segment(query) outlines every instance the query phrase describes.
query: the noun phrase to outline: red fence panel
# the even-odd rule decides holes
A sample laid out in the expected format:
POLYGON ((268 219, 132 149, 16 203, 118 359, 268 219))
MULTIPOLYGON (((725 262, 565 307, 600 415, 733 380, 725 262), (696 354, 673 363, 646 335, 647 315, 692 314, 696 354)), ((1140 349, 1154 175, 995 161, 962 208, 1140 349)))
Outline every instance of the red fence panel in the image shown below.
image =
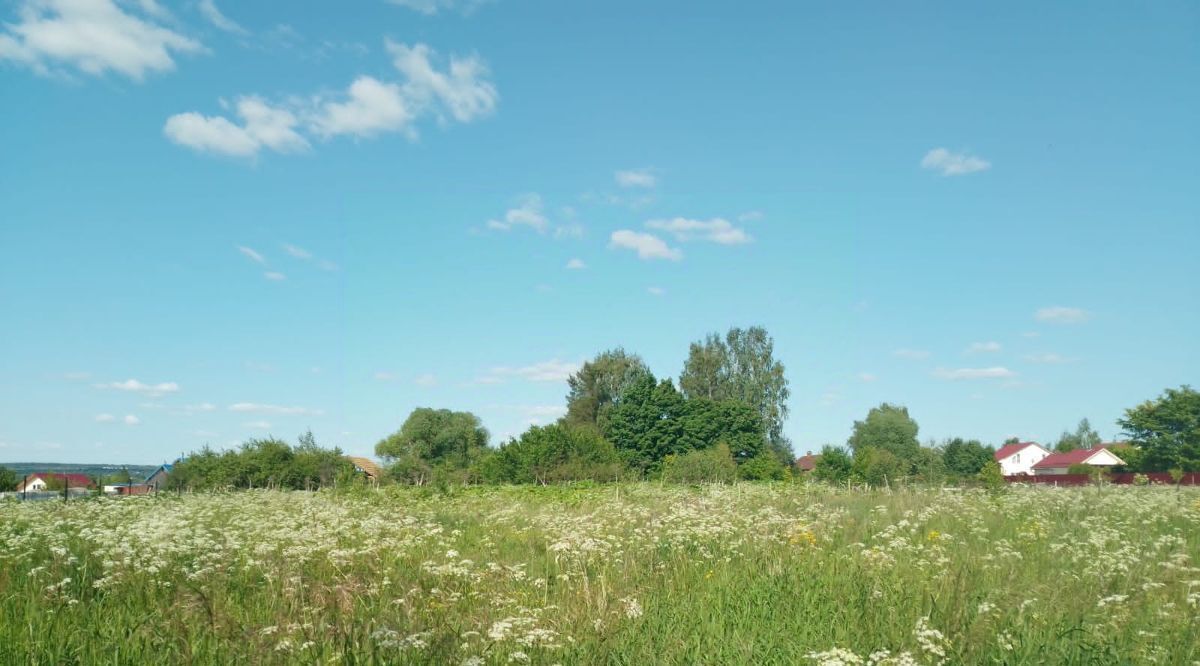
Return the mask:
MULTIPOLYGON (((1085 474, 1055 474, 1051 475, 1036 475, 1032 476, 1022 475, 1004 477, 1007 482, 1014 483, 1049 484, 1060 486, 1077 486, 1086 485, 1092 482, 1092 478, 1085 474)), ((1175 482, 1167 472, 1142 473, 1150 483, 1173 485, 1175 482)), ((1115 484, 1132 484, 1137 473, 1112 473, 1105 475, 1108 481, 1115 484)), ((1200 485, 1200 472, 1191 472, 1183 475, 1180 485, 1200 485)))

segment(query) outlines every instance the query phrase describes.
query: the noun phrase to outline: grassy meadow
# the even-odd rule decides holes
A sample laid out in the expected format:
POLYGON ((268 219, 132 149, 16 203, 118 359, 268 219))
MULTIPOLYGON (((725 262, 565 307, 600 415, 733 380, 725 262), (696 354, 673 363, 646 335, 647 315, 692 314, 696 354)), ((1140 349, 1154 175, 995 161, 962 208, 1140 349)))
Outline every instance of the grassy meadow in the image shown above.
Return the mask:
POLYGON ((1013 488, 1001 493, 958 489, 846 490, 814 484, 745 484, 701 487, 638 484, 573 487, 460 488, 445 492, 406 487, 344 493, 259 491, 36 503, 0 502, 0 664, 552 664, 750 663, 761 664, 1194 664, 1200 657, 1200 491, 1159 487, 1013 488))

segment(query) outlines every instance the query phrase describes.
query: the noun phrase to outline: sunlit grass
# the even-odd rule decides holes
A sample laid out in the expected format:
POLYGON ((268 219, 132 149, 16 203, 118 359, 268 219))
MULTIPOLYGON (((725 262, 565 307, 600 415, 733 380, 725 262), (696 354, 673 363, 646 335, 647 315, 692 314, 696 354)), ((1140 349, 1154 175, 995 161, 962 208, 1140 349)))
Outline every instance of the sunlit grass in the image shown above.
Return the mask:
POLYGON ((644 484, 567 488, 469 488, 447 494, 399 487, 357 494, 255 492, 0 505, 0 663, 83 664, 126 663, 617 663, 1143 663, 1190 664, 1200 658, 1200 493, 1189 489, 1124 487, 1015 489, 1009 492, 913 489, 881 494, 791 483, 690 488, 644 484))

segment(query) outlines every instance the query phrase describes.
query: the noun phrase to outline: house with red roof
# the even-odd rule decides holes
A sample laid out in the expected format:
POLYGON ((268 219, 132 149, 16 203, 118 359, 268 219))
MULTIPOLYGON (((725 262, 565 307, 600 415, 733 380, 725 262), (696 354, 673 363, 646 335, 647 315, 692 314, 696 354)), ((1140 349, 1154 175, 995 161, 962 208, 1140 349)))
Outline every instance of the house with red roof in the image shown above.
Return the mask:
POLYGON ((86 474, 70 473, 30 473, 17 485, 16 492, 37 492, 47 490, 50 485, 57 481, 69 488, 80 488, 84 489, 92 487, 92 481, 86 474))
POLYGON ((994 453, 994 459, 1000 465, 1003 476, 1034 475, 1034 465, 1052 454, 1036 442, 1029 441, 1006 444, 994 453))
POLYGON ((805 455, 800 457, 795 460, 795 465, 798 470, 802 472, 810 472, 814 470, 817 462, 821 458, 820 454, 815 455, 809 450, 805 455))
POLYGON ((1035 475, 1068 474, 1070 466, 1077 465, 1087 465, 1099 468, 1110 468, 1117 465, 1122 465, 1126 463, 1105 446, 1097 446, 1090 449, 1081 449, 1060 453, 1054 453, 1044 458, 1033 466, 1035 475))

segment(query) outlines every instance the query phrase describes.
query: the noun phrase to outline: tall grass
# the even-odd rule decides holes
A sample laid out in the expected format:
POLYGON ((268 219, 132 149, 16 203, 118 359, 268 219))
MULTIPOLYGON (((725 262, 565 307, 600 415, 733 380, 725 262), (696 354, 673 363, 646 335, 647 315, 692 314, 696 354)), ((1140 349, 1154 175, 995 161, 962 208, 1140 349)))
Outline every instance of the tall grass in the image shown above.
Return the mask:
POLYGON ((469 488, 443 494, 408 488, 346 494, 256 491, 230 494, 141 497, 60 503, 0 503, 0 664, 254 663, 353 664, 663 663, 848 664, 1193 663, 1200 658, 1200 492, 1153 487, 1027 488, 1003 492, 921 489, 867 492, 798 484, 679 487, 636 484, 587 487, 469 488))

